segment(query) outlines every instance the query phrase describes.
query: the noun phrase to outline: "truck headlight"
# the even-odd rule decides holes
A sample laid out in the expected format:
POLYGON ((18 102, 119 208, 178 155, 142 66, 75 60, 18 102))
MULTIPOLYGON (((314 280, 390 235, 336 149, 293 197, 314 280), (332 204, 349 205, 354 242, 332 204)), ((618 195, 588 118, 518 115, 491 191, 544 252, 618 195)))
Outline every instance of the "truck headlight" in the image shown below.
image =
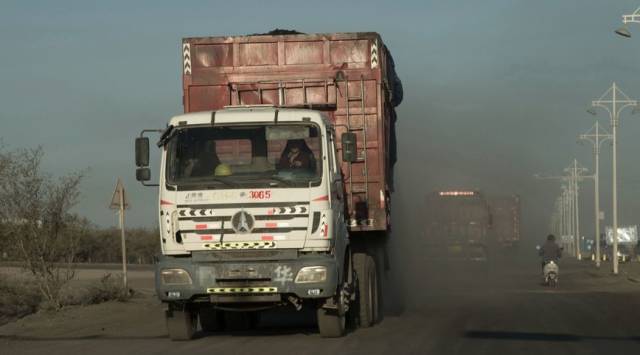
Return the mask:
POLYGON ((325 266, 313 266, 309 267, 305 267, 300 269, 295 279, 295 283, 313 283, 322 282, 326 281, 327 271, 325 266))
POLYGON ((192 280, 189 274, 186 270, 182 269, 163 269, 161 272, 161 280, 164 285, 183 285, 192 284, 192 280))

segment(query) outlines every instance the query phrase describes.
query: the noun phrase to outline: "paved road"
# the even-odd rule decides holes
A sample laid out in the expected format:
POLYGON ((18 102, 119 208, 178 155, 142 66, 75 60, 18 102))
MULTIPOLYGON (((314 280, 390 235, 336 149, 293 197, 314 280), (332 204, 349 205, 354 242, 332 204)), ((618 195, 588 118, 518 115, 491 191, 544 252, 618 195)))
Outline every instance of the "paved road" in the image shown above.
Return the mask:
POLYGON ((431 279, 405 286, 404 307, 387 314, 382 322, 373 328, 356 330, 341 339, 322 339, 304 314, 279 312, 266 315, 256 331, 215 334, 200 333, 198 338, 190 342, 170 342, 166 337, 160 305, 153 298, 147 282, 141 282, 143 296, 126 303, 109 303, 95 306, 74 308, 55 315, 38 314, 0 328, 0 354, 162 354, 167 353, 198 354, 279 354, 288 353, 311 354, 581 354, 628 354, 640 349, 640 284, 628 280, 625 276, 611 277, 606 270, 596 272, 586 263, 565 260, 561 266, 561 285, 556 291, 537 285, 539 269, 536 263, 506 263, 491 270, 489 281, 478 277, 466 283, 456 279, 453 270, 442 270, 441 275, 446 275, 448 282, 436 282, 431 279))

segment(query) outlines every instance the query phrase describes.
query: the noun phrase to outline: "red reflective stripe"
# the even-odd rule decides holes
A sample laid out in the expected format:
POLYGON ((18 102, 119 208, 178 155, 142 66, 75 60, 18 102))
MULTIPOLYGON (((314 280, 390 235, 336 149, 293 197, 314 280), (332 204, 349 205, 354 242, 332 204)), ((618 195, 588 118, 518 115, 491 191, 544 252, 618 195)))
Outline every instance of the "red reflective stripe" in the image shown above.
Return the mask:
POLYGON ((324 237, 327 237, 328 235, 328 225, 325 224, 324 229, 324 237))
POLYGON ((270 222, 268 222, 265 224, 266 228, 276 228, 278 227, 278 223, 270 222))
POLYGON ((173 205, 173 203, 165 200, 161 200, 160 203, 162 205, 173 205))
POLYGON ((195 227, 196 230, 200 230, 207 229, 207 224, 196 224, 195 227))
POLYGON ((213 236, 211 235, 204 235, 200 236, 200 239, 204 241, 205 240, 213 240, 213 236))
POLYGON ((319 197, 313 200, 314 201, 328 201, 328 195, 324 195, 324 196, 319 197))
POLYGON ((263 241, 273 241, 274 237, 269 235, 265 235, 261 236, 261 238, 263 241))

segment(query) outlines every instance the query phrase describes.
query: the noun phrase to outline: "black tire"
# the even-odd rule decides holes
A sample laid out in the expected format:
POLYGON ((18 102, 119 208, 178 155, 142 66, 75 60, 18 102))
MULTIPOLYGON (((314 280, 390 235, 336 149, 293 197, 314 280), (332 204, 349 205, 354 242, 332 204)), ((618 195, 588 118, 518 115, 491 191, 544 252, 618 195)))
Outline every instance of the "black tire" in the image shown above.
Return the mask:
POLYGON ((223 312, 212 308, 202 308, 199 312, 199 318, 201 327, 203 331, 208 332, 218 332, 224 330, 224 323, 223 312))
POLYGON ((170 309, 165 312, 166 324, 169 337, 172 341, 184 341, 193 339, 197 326, 197 313, 192 311, 186 306, 179 309, 170 309))
POLYGON ((341 337, 345 335, 346 329, 346 315, 344 314, 340 315, 337 310, 328 310, 318 306, 317 313, 317 321, 319 332, 322 337, 328 338, 332 338, 341 337))
POLYGON ((369 327, 376 323, 379 318, 379 299, 377 271, 374 259, 369 255, 361 253, 355 253, 353 257, 354 268, 356 272, 358 279, 357 299, 358 303, 356 308, 358 312, 360 327, 369 327))

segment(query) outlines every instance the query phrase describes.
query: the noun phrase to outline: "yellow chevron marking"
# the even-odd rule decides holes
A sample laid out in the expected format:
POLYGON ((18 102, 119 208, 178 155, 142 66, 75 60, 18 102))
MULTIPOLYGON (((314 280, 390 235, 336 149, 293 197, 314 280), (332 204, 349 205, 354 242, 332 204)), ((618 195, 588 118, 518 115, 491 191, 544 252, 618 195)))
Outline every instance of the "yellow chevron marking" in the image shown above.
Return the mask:
POLYGON ((203 244, 204 248, 215 250, 236 249, 266 249, 275 248, 276 246, 275 242, 271 241, 255 241, 251 242, 241 242, 207 243, 203 244))
POLYGON ((208 288, 206 293, 217 294, 250 294, 271 293, 277 293, 278 289, 275 287, 227 287, 225 288, 208 288))

